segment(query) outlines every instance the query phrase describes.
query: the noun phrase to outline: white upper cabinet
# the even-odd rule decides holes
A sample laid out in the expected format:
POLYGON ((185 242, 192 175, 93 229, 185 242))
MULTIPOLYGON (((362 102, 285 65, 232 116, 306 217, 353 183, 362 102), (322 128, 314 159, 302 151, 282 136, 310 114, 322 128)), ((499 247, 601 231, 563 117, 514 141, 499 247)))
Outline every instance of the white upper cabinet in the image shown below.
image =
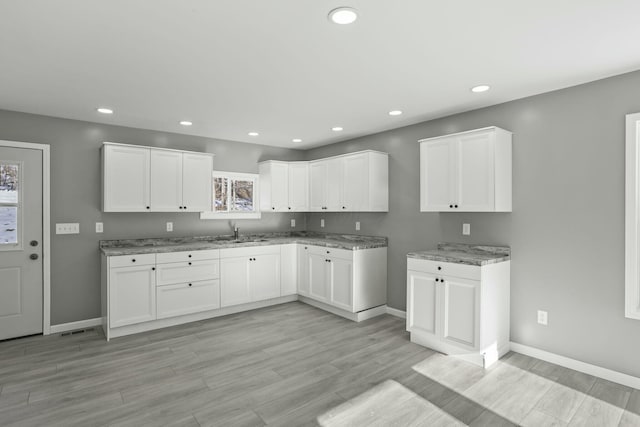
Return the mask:
POLYGON ((496 127, 491 127, 466 132, 421 140, 420 147, 421 211, 496 212, 510 212, 512 208, 512 162, 511 158, 512 142, 512 133, 496 127))
POLYGON ((108 212, 140 212, 150 210, 149 196, 150 162, 150 150, 146 148, 121 145, 104 145, 103 150, 103 211, 108 212))
POLYGON ((265 211, 280 212, 303 211, 308 210, 308 166, 307 162, 293 162, 267 161, 259 164, 260 186, 260 210, 265 211))
POLYGON ((363 211, 388 211, 388 154, 371 151, 364 151, 310 162, 310 211, 350 212, 363 211))
POLYGON ((213 196, 212 183, 213 157, 209 154, 205 154, 189 152, 184 152, 182 155, 183 168, 182 166, 182 201, 183 211, 199 212, 212 211, 212 200, 213 196))
POLYGON ((103 211, 108 212, 131 212, 148 211, 159 212, 210 211, 212 207, 212 180, 213 154, 198 153, 124 145, 124 144, 105 143, 103 148, 104 194, 103 211))

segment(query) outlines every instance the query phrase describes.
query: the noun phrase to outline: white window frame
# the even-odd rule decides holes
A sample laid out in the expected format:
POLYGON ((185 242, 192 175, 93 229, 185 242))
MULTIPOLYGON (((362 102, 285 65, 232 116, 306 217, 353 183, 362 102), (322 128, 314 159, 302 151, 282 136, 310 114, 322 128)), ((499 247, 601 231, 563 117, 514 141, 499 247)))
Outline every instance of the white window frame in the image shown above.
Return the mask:
POLYGON ((249 180, 254 182, 253 194, 254 196, 254 211, 250 212, 231 211, 227 212, 215 212, 215 193, 212 198, 212 211, 204 212, 200 212, 200 219, 260 219, 261 217, 260 207, 258 202, 259 192, 259 175, 250 173, 229 172, 223 171, 213 171, 211 179, 212 179, 212 192, 215 192, 215 184, 213 183, 213 179, 222 177, 232 180, 249 180))
POLYGON ((640 113, 626 115, 626 152, 625 157, 626 161, 625 212, 625 317, 640 320, 640 280, 639 267, 640 245, 640 113))

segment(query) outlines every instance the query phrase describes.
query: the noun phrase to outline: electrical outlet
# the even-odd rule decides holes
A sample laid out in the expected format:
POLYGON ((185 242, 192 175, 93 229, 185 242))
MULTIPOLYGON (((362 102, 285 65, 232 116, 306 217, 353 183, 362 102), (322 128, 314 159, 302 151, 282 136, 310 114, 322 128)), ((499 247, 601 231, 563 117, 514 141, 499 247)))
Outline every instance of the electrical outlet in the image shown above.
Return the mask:
POLYGON ((296 222, 295 219, 291 219, 290 221, 291 227, 295 227, 296 226, 296 222))
POLYGON ((168 232, 172 232, 173 230, 173 222, 167 222, 166 225, 166 231, 168 232))
POLYGON ((79 223, 56 223, 56 234, 79 234, 79 223))
POLYGON ((355 226, 356 231, 359 231, 360 229, 360 221, 356 221, 355 226))
POLYGON ((320 221, 320 227, 323 228, 325 227, 325 221, 326 220, 322 219, 320 221))
POLYGON ((539 324, 547 326, 548 324, 548 315, 547 311, 538 310, 537 313, 537 321, 539 324))
POLYGON ((463 223, 463 227, 462 232, 463 235, 470 235, 470 224, 468 223, 463 223))
POLYGON ((96 222, 95 228, 95 232, 98 233, 103 233, 104 229, 103 228, 103 223, 101 222, 96 222))

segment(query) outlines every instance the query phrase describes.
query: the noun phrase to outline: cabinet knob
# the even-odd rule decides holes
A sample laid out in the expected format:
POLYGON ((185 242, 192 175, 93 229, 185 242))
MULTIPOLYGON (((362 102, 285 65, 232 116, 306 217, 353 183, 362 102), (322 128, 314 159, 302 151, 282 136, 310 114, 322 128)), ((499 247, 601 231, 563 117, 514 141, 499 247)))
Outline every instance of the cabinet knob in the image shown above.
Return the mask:
POLYGON ((452 208, 453 208, 453 205, 450 204, 449 207, 452 208))
POLYGON ((275 210, 275 207, 272 207, 272 210, 275 210))
POLYGON ((458 207, 457 203, 456 205, 454 205, 455 208, 459 208, 458 207))
POLYGON ((151 270, 154 271, 157 269, 154 267, 152 267, 151 270))
POLYGON ((146 209, 150 209, 150 206, 146 206, 146 209))
POLYGON ((331 251, 326 251, 327 254, 331 253, 329 252, 331 251))
POLYGON ((192 265, 191 261, 190 263, 189 261, 188 265, 192 265))
POLYGON ((191 287, 192 285, 193 284, 189 283, 188 286, 191 287))
POLYGON ((437 267, 438 270, 442 270, 442 267, 440 266, 437 267))
POLYGON ((342 209, 346 209, 345 205, 344 207, 343 205, 342 209))
POLYGON ((439 278, 436 278, 435 281, 438 282, 439 282, 439 278))
POLYGON ((187 210, 187 207, 185 206, 183 206, 183 209, 187 210))
POLYGON ((289 210, 291 210, 291 207, 288 207, 289 210))
POLYGON ((189 254, 188 257, 191 258, 192 256, 193 255, 189 254))
POLYGON ((182 206, 179 206, 180 211, 182 208, 182 206))
POLYGON ((133 261, 131 262, 134 262, 135 264, 136 260, 135 258, 131 260, 133 261))

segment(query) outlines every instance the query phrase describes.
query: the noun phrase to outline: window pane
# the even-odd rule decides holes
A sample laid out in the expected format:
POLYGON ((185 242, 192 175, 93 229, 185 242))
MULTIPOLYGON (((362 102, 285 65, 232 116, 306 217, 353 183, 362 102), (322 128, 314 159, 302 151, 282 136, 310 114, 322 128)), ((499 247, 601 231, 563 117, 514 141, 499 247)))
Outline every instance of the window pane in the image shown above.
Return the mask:
POLYGON ((233 184, 232 203, 231 210, 236 211, 254 211, 253 202, 253 181, 247 180, 234 180, 233 184))
POLYGON ((228 211, 228 179, 220 177, 216 177, 214 180, 214 211, 228 211))
POLYGON ((18 244, 17 233, 17 217, 18 207, 0 207, 0 245, 5 244, 18 244))
POLYGON ((18 176, 19 169, 17 164, 0 164, 0 203, 18 203, 18 176))

